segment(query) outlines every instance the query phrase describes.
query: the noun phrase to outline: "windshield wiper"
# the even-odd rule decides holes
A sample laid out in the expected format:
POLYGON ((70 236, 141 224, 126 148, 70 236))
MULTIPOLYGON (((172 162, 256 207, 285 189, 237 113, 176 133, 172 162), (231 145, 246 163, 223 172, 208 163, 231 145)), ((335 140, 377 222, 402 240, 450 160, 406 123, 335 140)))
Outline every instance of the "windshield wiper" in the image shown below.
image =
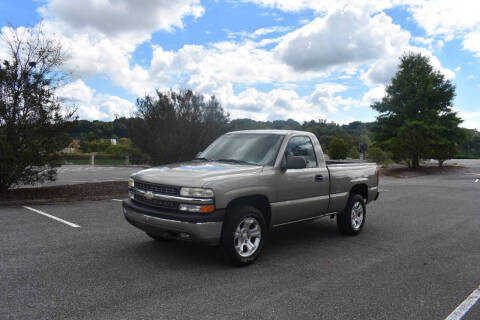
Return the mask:
POLYGON ((254 165, 259 165, 256 163, 254 163, 242 160, 232 159, 217 159, 212 161, 225 162, 241 164, 254 165))
POLYGON ((203 157, 197 157, 193 159, 195 160, 208 161, 206 162, 211 161, 213 160, 211 159, 210 159, 203 157))

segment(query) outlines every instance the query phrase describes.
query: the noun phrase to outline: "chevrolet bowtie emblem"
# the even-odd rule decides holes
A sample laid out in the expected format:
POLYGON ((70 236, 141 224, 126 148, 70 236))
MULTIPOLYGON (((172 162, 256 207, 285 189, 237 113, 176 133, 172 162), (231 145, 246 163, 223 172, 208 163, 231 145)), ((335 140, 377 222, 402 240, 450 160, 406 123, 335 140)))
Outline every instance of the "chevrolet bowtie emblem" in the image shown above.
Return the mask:
POLYGON ((149 191, 147 192, 146 192, 144 196, 146 197, 144 198, 150 199, 154 198, 154 194, 150 191, 149 191))

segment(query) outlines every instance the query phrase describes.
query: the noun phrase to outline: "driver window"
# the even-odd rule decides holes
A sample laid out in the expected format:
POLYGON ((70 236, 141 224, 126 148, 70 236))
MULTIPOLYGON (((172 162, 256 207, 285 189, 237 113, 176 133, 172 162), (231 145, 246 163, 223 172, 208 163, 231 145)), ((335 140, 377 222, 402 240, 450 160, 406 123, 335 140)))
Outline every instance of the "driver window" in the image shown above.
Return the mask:
POLYGON ((290 139, 285 151, 285 157, 294 156, 300 156, 304 158, 306 162, 306 167, 309 168, 318 167, 316 157, 311 139, 308 137, 302 136, 298 136, 290 139))

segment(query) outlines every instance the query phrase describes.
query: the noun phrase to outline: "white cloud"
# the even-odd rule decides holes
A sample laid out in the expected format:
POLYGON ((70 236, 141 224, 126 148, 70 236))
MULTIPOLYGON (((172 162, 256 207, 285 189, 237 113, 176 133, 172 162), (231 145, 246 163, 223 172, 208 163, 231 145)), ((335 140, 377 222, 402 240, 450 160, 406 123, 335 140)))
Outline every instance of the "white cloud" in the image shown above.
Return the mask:
POLYGON ((471 112, 463 111, 455 107, 452 107, 453 111, 457 112, 458 116, 465 121, 460 125, 463 127, 471 129, 475 129, 480 130, 480 112, 471 112))
POLYGON ((437 0, 433 1, 415 0, 404 0, 403 2, 409 5, 408 9, 412 14, 417 23, 430 35, 436 36, 440 35, 450 39, 460 32, 476 29, 480 26, 480 16, 478 13, 480 10, 480 2, 469 0, 458 0, 454 1, 448 0, 437 0))
POLYGON ((390 54, 385 57, 376 60, 365 74, 361 75, 361 79, 364 80, 367 85, 384 84, 388 84, 398 70, 398 66, 400 62, 399 55, 403 53, 418 53, 428 57, 430 63, 434 69, 440 71, 448 79, 453 79, 455 76, 455 72, 448 68, 443 67, 437 57, 429 50, 425 48, 406 46, 397 52, 391 51, 390 54))
POLYGON ((180 84, 205 93, 211 93, 221 97, 223 93, 227 96, 231 94, 230 88, 232 83, 251 85, 262 83, 292 83, 298 81, 309 80, 313 78, 325 76, 326 73, 312 71, 299 73, 281 61, 270 51, 258 47, 256 42, 247 41, 242 43, 230 42, 216 43, 207 47, 196 45, 186 45, 177 51, 165 51, 160 46, 153 47, 153 57, 151 65, 153 75, 161 75, 173 78, 183 78, 180 84))
POLYGON ((74 107, 77 109, 77 114, 80 119, 97 120, 102 120, 107 121, 111 120, 116 116, 123 116, 128 117, 135 111, 135 107, 133 103, 119 97, 106 94, 98 93, 98 94, 81 80, 77 80, 57 89, 56 94, 65 106, 74 107))
POLYGON ((433 41, 433 38, 417 37, 413 37, 412 40, 414 42, 422 44, 426 46, 428 46, 432 45, 433 41))
POLYGON ((321 111, 332 113, 336 113, 340 105, 346 106, 350 106, 356 102, 351 98, 344 99, 344 98, 340 96, 334 94, 345 91, 349 88, 345 85, 334 83, 324 83, 322 84, 317 84, 316 88, 312 94, 311 93, 310 100, 312 101, 313 105, 319 107, 321 111))
POLYGON ((480 31, 475 31, 477 32, 472 32, 466 35, 464 40, 463 43, 463 48, 472 52, 474 52, 476 57, 480 57, 480 31))
POLYGON ((186 16, 200 17, 204 13, 204 9, 200 4, 200 0, 152 0, 146 1, 124 0, 107 1, 87 0, 78 1, 58 0, 50 0, 47 4, 38 10, 44 17, 49 18, 53 17, 67 23, 71 26, 78 29, 92 29, 100 32, 104 34, 115 35, 121 33, 128 33, 139 31, 150 33, 157 30, 170 30, 174 27, 183 28, 183 24, 182 19, 186 16))
POLYGON ((364 106, 369 106, 376 102, 379 102, 384 97, 386 93, 385 90, 385 86, 381 85, 378 86, 373 88, 366 92, 363 96, 361 105, 364 106))
POLYGON ((442 37, 448 41, 456 37, 464 38, 463 45, 464 49, 468 50, 480 57, 480 45, 478 44, 480 39, 480 15, 477 13, 480 12, 480 1, 460 0, 455 1, 447 0, 426 1, 420 0, 404 0, 409 5, 408 9, 412 14, 418 25, 422 27, 428 35, 442 37))
POLYGON ((274 8, 284 11, 291 12, 306 10, 308 9, 313 10, 318 13, 325 13, 341 9, 348 5, 358 7, 364 11, 369 13, 378 12, 384 9, 389 8, 395 3, 400 2, 397 0, 371 0, 367 1, 361 0, 243 0, 246 1, 252 2, 265 7, 274 8))
POLYGON ((310 119, 314 116, 320 117, 324 115, 322 111, 309 103, 296 92, 292 90, 278 89, 272 90, 266 93, 260 92, 254 88, 250 88, 236 95, 232 95, 222 102, 226 108, 230 110, 232 118, 241 118, 246 117, 258 120, 269 120, 294 118, 300 121, 310 119))
POLYGON ((325 70, 331 67, 355 63, 360 64, 383 58, 389 58, 393 55, 398 55, 402 48, 407 47, 410 36, 409 32, 402 30, 400 26, 393 24, 391 18, 382 13, 372 16, 362 10, 351 7, 347 7, 343 10, 336 11, 322 18, 317 18, 310 23, 286 35, 276 49, 278 53, 287 64, 300 71, 311 70, 325 70))
POLYGON ((164 0, 140 1, 127 0, 105 1, 88 0, 84 1, 51 0, 38 10, 44 18, 42 24, 45 31, 57 35, 70 56, 64 67, 78 77, 82 77, 103 74, 108 76, 115 84, 124 88, 135 95, 142 95, 161 85, 167 79, 160 75, 152 75, 149 70, 139 65, 131 65, 131 55, 140 44, 150 39, 152 31, 165 30, 172 31, 174 27, 183 28, 183 19, 187 16, 200 17, 204 11, 199 0, 184 0, 174 1, 164 0))

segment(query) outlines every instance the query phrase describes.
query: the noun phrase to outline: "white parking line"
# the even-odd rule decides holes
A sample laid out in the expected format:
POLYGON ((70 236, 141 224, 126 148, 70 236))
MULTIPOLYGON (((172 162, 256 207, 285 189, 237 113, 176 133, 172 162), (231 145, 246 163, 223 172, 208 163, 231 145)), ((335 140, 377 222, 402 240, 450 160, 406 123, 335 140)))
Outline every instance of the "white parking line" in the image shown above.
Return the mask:
POLYGON ((480 298, 480 286, 472 292, 448 317, 444 320, 458 320, 462 319, 465 314, 471 309, 480 298))
POLYGON ((41 211, 27 206, 23 206, 24 208, 40 214, 45 216, 63 223, 68 225, 74 228, 79 228, 80 226, 70 222, 64 220, 54 216, 41 211))
POLYGON ((113 199, 111 200, 121 202, 124 200, 118 199, 113 199))

